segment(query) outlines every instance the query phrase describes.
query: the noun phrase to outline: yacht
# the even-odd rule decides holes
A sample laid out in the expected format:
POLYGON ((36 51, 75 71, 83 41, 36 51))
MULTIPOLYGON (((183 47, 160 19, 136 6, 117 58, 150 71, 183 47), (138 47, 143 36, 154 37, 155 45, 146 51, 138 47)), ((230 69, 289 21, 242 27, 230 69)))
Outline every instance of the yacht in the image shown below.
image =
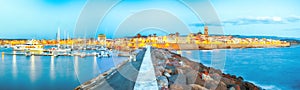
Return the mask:
POLYGON ((42 44, 40 44, 34 40, 30 40, 29 42, 28 40, 26 44, 18 45, 13 46, 13 50, 16 51, 24 51, 28 52, 28 51, 33 53, 37 53, 38 54, 43 53, 44 47, 42 44))

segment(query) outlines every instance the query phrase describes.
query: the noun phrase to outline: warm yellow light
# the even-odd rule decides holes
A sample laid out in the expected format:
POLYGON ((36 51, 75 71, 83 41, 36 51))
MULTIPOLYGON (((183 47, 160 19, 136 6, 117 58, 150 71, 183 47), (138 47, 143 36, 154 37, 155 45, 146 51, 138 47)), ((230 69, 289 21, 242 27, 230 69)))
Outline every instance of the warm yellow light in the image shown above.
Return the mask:
POLYGON ((170 46, 169 43, 166 43, 165 46, 168 47, 170 46))

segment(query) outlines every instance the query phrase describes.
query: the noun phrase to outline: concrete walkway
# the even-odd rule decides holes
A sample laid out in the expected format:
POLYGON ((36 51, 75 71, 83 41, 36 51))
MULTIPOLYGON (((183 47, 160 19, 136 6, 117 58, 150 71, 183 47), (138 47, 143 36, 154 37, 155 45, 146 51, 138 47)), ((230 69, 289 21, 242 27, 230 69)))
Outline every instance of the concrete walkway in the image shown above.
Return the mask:
POLYGON ((114 73, 109 75, 110 76, 105 77, 105 80, 100 81, 102 82, 97 82, 95 86, 92 88, 89 89, 92 90, 133 90, 135 83, 136 80, 139 72, 138 73, 140 66, 141 68, 141 63, 142 63, 145 52, 143 49, 141 52, 139 52, 136 58, 137 58, 137 61, 133 62, 129 62, 127 63, 115 72, 114 73))
POLYGON ((157 90, 158 88, 157 82, 154 69, 151 57, 151 47, 149 46, 147 46, 147 51, 146 49, 145 55, 143 59, 143 61, 139 71, 137 79, 135 83, 134 90, 157 90))
POLYGON ((158 88, 154 68, 151 57, 151 47, 147 45, 147 49, 144 49, 138 53, 136 57, 137 59, 136 61, 125 63, 122 67, 117 70, 114 71, 103 78, 98 80, 92 81, 90 81, 94 83, 89 85, 79 90, 157 90, 158 88))

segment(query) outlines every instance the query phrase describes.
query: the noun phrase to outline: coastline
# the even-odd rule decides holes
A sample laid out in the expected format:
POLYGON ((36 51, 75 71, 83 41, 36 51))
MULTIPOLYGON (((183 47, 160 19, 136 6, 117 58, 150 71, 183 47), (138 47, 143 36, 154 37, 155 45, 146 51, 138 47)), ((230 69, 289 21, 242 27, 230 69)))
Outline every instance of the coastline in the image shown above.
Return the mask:
POLYGON ((293 44, 290 43, 274 45, 258 44, 186 44, 174 43, 170 43, 169 46, 166 47, 165 44, 157 44, 157 47, 161 49, 178 50, 205 50, 222 49, 235 49, 252 48, 265 48, 282 47, 289 47, 293 44))

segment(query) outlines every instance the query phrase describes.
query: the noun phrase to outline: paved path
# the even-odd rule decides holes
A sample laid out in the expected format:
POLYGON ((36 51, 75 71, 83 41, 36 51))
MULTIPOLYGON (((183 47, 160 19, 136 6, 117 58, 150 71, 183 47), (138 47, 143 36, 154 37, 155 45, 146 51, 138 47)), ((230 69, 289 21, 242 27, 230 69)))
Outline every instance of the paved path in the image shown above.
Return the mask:
POLYGON ((134 88, 134 90, 157 90, 158 88, 157 82, 156 80, 155 73, 151 57, 151 47, 149 46, 147 46, 147 50, 143 59, 143 61, 140 69, 139 72, 134 88))
POLYGON ((138 75, 139 68, 141 67, 141 63, 142 63, 145 52, 146 51, 142 51, 137 54, 137 61, 133 62, 126 63, 125 65, 121 67, 118 71, 114 72, 115 73, 111 75, 107 77, 106 76, 106 80, 104 80, 98 84, 94 87, 91 89, 96 90, 133 90, 135 83, 136 80, 138 75))

